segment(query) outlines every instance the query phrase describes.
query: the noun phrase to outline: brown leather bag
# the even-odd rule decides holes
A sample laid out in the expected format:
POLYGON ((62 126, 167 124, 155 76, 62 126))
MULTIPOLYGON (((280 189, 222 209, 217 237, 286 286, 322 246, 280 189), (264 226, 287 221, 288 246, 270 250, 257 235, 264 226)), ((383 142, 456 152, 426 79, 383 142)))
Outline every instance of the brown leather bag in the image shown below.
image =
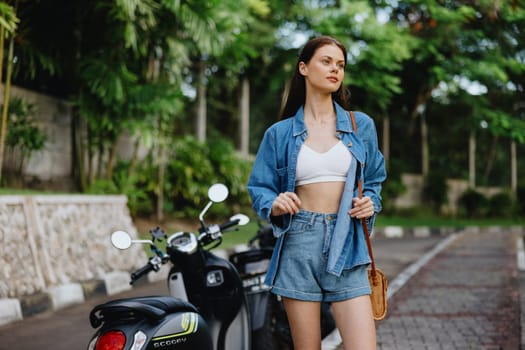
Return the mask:
MULTIPOLYGON (((371 289, 371 296, 370 294, 373 312, 373 316, 375 320, 381 320, 386 317, 387 309, 387 290, 388 282, 386 276, 382 270, 376 268, 367 224, 366 219, 361 219, 371 261, 371 265, 368 271, 368 277, 371 289)), ((351 120, 354 131, 357 133, 357 127, 354 115, 352 111, 350 111, 351 120)), ((362 196, 362 179, 360 179, 358 183, 358 193, 360 199, 362 196)))
POLYGON ((386 317, 387 309, 387 290, 388 282, 386 276, 383 271, 375 267, 375 264, 367 226, 366 219, 363 219, 364 234, 366 235, 369 252, 371 259, 371 266, 368 270, 368 277, 371 289, 371 294, 370 296, 372 305, 374 320, 381 320, 386 317))

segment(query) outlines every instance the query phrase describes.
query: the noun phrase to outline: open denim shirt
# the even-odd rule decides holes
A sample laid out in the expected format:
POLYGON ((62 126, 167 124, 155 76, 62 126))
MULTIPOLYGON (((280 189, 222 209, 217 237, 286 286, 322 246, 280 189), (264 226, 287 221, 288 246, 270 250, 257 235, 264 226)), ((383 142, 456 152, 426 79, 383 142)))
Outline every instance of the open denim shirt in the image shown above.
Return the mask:
MULTIPOLYGON (((381 210, 381 184, 386 178, 384 159, 378 148, 377 135, 373 120, 364 113, 354 111, 358 132, 355 133, 352 127, 349 113, 336 103, 334 103, 336 112, 336 135, 348 148, 355 160, 351 162, 340 203, 336 224, 328 253, 327 272, 340 277, 343 270, 370 263, 367 247, 361 220, 352 219, 348 213, 352 206, 352 199, 358 196, 358 180, 363 178, 363 196, 369 196, 374 203, 375 213, 368 221, 371 233, 376 214, 381 210)), ((298 152, 307 137, 307 131, 304 121, 302 106, 293 117, 282 120, 274 124, 267 129, 259 147, 248 183, 248 189, 255 212, 262 218, 272 223, 274 235, 278 238, 267 273, 265 283, 272 286, 277 270, 285 235, 290 226, 292 215, 271 216, 271 206, 278 194, 284 192, 294 192, 298 152)))

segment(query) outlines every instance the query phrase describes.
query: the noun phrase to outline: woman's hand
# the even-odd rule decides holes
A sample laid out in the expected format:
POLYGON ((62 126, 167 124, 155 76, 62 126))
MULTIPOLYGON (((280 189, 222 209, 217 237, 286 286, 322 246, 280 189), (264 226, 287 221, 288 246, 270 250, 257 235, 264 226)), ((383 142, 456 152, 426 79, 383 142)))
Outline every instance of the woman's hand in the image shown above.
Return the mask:
POLYGON ((353 198, 353 208, 349 211, 349 215, 353 218, 362 219, 366 219, 374 215, 374 205, 372 201, 369 196, 365 196, 361 198, 353 198))
POLYGON ((293 192, 287 192, 283 193, 280 193, 276 198, 272 204, 271 215, 276 216, 287 214, 297 214, 300 209, 301 202, 298 196, 293 192))

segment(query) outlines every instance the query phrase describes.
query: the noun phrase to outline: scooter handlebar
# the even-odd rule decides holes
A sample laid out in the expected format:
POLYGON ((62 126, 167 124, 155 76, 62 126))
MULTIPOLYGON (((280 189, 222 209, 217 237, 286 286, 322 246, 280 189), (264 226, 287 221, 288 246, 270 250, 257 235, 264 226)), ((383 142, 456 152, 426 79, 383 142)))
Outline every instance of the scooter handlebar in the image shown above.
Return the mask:
POLYGON ((144 275, 155 269, 155 268, 152 264, 148 262, 146 265, 131 273, 131 279, 130 284, 134 284, 133 283, 144 275))
POLYGON ((239 224, 239 219, 235 219, 222 224, 219 227, 221 232, 231 227, 235 226, 239 224))

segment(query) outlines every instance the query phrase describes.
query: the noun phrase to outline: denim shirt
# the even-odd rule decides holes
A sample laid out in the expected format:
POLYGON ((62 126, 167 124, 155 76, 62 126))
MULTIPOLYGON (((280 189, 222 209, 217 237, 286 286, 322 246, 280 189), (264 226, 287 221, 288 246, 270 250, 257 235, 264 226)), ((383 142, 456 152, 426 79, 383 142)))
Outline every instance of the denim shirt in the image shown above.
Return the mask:
MULTIPOLYGON (((369 196, 374 203, 375 213, 368 221, 371 233, 376 214, 382 209, 380 192, 382 183, 386 178, 384 159, 378 148, 377 135, 373 120, 364 113, 354 111, 358 132, 353 131, 349 113, 336 103, 334 103, 336 114, 336 135, 348 148, 355 160, 351 162, 339 207, 336 224, 328 253, 327 272, 340 277, 343 270, 370 263, 367 247, 361 220, 351 218, 348 213, 352 206, 352 199, 358 196, 358 180, 363 178, 363 196, 369 196)), ((252 206, 258 216, 272 223, 274 235, 278 238, 267 273, 265 284, 272 285, 277 271, 285 235, 290 227, 292 215, 271 216, 271 206, 276 197, 283 192, 294 192, 298 152, 307 137, 307 130, 304 121, 302 106, 293 117, 282 120, 274 124, 267 129, 259 147, 247 186, 252 200, 252 206)))

